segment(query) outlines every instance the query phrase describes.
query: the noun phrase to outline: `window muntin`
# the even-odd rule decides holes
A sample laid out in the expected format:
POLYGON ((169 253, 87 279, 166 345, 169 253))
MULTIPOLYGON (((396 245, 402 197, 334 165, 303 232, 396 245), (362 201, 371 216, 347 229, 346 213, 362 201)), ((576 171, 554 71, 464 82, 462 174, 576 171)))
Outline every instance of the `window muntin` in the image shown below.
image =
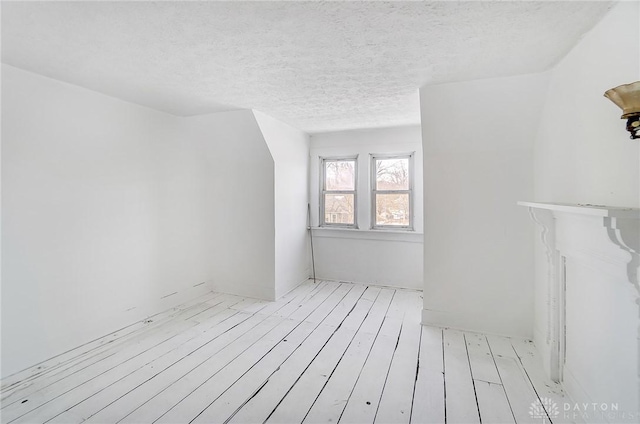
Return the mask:
POLYGON ((321 226, 330 226, 356 228, 357 224, 357 195, 356 191, 357 181, 357 157, 350 157, 346 158, 321 158, 321 185, 322 193, 320 201, 320 208, 321 226))
POLYGON ((405 154, 401 155, 371 155, 372 209, 372 229, 413 229, 413 183, 412 178, 413 154, 405 154))

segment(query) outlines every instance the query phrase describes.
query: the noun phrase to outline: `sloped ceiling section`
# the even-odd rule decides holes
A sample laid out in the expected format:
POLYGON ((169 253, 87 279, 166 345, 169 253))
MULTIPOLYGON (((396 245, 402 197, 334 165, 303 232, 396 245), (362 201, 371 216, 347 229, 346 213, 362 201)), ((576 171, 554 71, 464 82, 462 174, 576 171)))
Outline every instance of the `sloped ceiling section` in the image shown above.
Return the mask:
POLYGON ((257 109, 310 133, 344 129, 419 123, 418 87, 428 84, 539 72, 555 64, 608 10, 610 2, 193 2, 2 2, 2 59, 5 63, 170 113, 185 116, 243 108, 257 109))

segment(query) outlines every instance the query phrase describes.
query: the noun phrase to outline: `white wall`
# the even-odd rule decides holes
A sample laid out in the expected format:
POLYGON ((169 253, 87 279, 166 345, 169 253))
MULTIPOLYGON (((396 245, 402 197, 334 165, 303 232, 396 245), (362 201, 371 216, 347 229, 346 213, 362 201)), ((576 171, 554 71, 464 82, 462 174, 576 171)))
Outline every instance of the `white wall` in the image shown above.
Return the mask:
MULTIPOLYGON (((597 204, 640 208, 640 143, 636 140, 630 140, 620 109, 602 95, 608 89, 640 79, 640 2, 621 2, 569 52, 567 56, 553 69, 534 151, 535 159, 534 199, 538 201, 572 203, 597 204)), ((620 375, 621 357, 614 353, 623 347, 620 343, 609 344, 615 340, 637 340, 637 307, 634 303, 634 295, 625 282, 612 285, 609 278, 594 278, 597 274, 590 270, 591 278, 568 279, 567 304, 568 374, 583 387, 584 393, 580 394, 573 390, 571 395, 577 397, 587 396, 598 402, 605 400, 606 392, 616 393, 613 385, 623 386, 623 382, 608 385, 599 375, 620 375), (611 310, 626 311, 630 308, 636 310, 634 323, 620 320, 621 312, 611 314, 611 310), (603 334, 608 333, 607 339, 594 344, 592 337, 594 330, 603 334), (598 358, 597 369, 590 372, 586 364, 593 358, 598 358), (595 300, 603 299, 602 293, 608 293, 607 299, 615 299, 615 304, 595 300), (590 346, 589 352, 580 353, 582 346, 590 346)), ((535 345, 544 352, 543 357, 549 357, 546 336, 548 322, 546 254, 536 231, 535 345)), ((575 266, 570 263, 572 273, 576 273, 575 266)))
POLYGON ((423 87, 420 92, 423 136, 425 197, 424 294, 423 323, 433 324, 507 335, 530 336, 533 328, 533 227, 525 209, 516 205, 517 201, 533 195, 533 144, 547 80, 545 75, 527 75, 516 77, 482 80, 423 87))
POLYGON ((553 70, 546 99, 535 147, 535 195, 538 200, 551 202, 584 203, 631 207, 640 207, 640 142, 629 140, 629 134, 625 129, 626 120, 619 119, 622 111, 613 103, 602 95, 608 89, 640 79, 640 23, 638 2, 621 2, 593 29, 578 44, 553 70))
POLYGON ((270 300, 275 299, 275 263, 274 166, 273 160, 252 112, 248 110, 224 112, 183 119, 184 137, 196 145, 204 168, 204 185, 200 193, 204 200, 209 222, 203 229, 214 242, 211 257, 207 258, 213 268, 212 290, 270 300))
POLYGON ((308 198, 308 174, 309 136, 304 132, 274 119, 263 113, 254 110, 254 115, 271 154, 275 165, 275 298, 279 298, 309 277, 310 269, 307 208, 308 198))
POLYGON ((212 278, 211 242, 201 230, 208 222, 200 193, 205 186, 197 150, 188 141, 176 138, 180 123, 168 115, 4 65, 2 71, 2 207, 2 374, 7 375, 210 290, 210 285, 193 286, 212 278))
POLYGON ((275 155, 280 159, 277 169, 253 112, 245 109, 183 119, 125 102, 98 93, 3 65, 2 70, 2 205, 2 375, 5 376, 213 289, 270 300, 304 278, 305 251, 284 253, 282 262, 276 263, 276 200, 283 219, 291 217, 296 228, 281 226, 280 249, 290 241, 294 247, 303 246, 306 232, 307 154, 304 135, 270 120, 264 133, 270 138, 278 134, 286 138, 275 155), (296 176, 295 190, 274 198, 276 169, 284 179, 296 176), (282 278, 276 288, 276 267, 282 278), (302 141, 301 147, 294 146, 294 139, 302 141))
POLYGON ((313 225, 317 227, 319 218, 320 158, 330 156, 349 156, 358 155, 358 230, 315 228, 313 232, 316 273, 317 278, 359 282, 418 289, 422 289, 422 258, 423 254, 422 237, 422 184, 421 135, 419 126, 344 131, 311 135, 310 176, 310 200, 313 225), (414 200, 415 212, 413 232, 371 230, 370 153, 404 153, 415 152, 414 168, 414 200))

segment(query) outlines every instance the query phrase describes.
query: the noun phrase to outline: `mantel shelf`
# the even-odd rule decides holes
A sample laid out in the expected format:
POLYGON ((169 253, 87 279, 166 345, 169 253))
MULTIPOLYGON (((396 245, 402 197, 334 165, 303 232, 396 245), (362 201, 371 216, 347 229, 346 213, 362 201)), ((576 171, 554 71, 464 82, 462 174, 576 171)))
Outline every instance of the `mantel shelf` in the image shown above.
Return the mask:
POLYGON ((554 211, 570 213, 600 217, 623 218, 632 219, 640 219, 640 209, 634 208, 615 207, 602 205, 580 204, 547 203, 521 201, 516 204, 531 208, 544 209, 554 211))

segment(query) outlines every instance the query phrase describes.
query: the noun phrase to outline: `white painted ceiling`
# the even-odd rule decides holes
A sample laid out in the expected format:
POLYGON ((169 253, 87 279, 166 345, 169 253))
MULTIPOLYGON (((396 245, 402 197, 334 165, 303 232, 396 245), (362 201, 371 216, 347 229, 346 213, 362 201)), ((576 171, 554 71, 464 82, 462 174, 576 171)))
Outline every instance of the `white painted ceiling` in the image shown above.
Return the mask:
POLYGON ((185 116, 252 107, 310 133, 357 128, 402 125, 419 123, 418 87, 428 84, 530 73, 549 69, 607 12, 611 2, 429 2, 33 2, 2 2, 2 62, 169 113, 185 116))

